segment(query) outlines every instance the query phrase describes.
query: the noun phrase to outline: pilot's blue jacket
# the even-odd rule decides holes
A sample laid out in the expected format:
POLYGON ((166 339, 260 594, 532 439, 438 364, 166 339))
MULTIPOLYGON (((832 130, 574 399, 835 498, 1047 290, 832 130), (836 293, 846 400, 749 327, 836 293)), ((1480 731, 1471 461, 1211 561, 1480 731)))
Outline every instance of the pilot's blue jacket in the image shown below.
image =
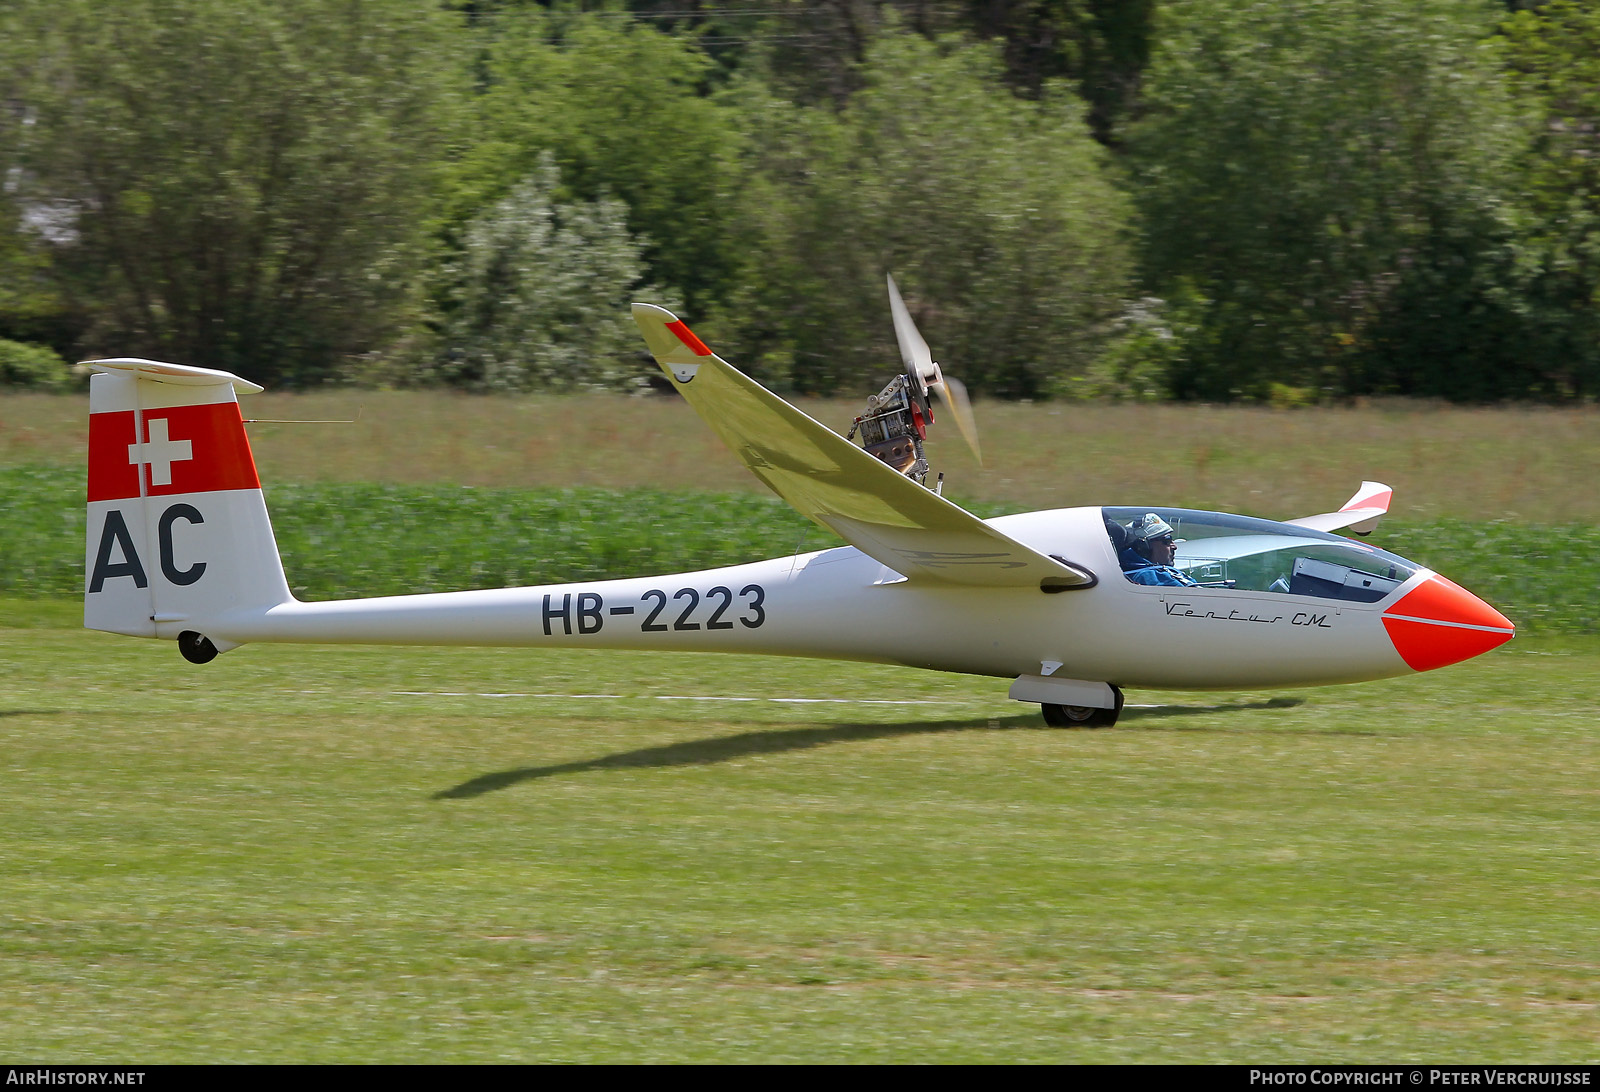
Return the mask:
POLYGON ((1140 555, 1131 548, 1124 548, 1119 555, 1119 562, 1129 580, 1137 584, 1155 586, 1179 586, 1198 587, 1198 583, 1177 568, 1158 565, 1140 555))

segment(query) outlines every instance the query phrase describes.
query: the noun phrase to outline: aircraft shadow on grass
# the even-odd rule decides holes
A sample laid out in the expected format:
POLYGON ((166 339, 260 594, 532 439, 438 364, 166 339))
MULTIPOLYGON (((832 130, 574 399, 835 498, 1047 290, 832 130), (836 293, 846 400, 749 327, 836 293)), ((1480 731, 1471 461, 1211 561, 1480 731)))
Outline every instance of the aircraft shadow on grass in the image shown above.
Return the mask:
MULTIPOLYGON (((433 794, 432 799, 465 799, 505 789, 523 782, 557 776, 615 769, 656 768, 715 764, 752 756, 802 751, 833 744, 948 732, 1007 730, 1042 730, 1036 718, 1028 714, 1011 717, 901 723, 859 723, 751 732, 624 751, 580 761, 488 773, 433 794)), ((1275 698, 1264 701, 1203 706, 1166 706, 1125 710, 1124 717, 1130 720, 1177 717, 1265 709, 1281 709, 1303 704, 1303 699, 1275 698)))
POLYGON ((1258 701, 1223 703, 1202 706, 1172 705, 1125 707, 1118 720, 1155 720, 1211 714, 1260 710, 1292 709, 1306 703, 1304 698, 1275 697, 1258 701))

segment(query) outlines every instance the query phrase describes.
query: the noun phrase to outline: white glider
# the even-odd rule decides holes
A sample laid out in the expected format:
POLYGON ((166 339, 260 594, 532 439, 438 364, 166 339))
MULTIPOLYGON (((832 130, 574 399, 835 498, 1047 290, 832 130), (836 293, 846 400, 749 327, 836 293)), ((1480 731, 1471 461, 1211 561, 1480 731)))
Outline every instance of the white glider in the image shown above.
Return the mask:
POLYGON ((920 483, 927 392, 944 394, 967 431, 971 413, 913 339, 898 404, 917 431, 886 435, 870 453, 805 415, 716 356, 669 311, 637 303, 633 312, 649 348, 676 388, 757 477, 810 519, 840 535, 848 546, 707 571, 544 586, 305 603, 291 596, 235 396, 261 388, 227 372, 135 359, 92 360, 84 625, 101 631, 172 640, 193 663, 251 642, 554 646, 788 655, 877 662, 1008 678, 1014 699, 1041 704, 1050 724, 1111 724, 1122 706, 1122 688, 1256 688, 1348 682, 1428 670, 1481 654, 1512 638, 1513 624, 1477 597, 1420 565, 1330 532, 1369 532, 1389 507, 1389 488, 1369 481, 1341 510, 1285 523, 1157 506, 1067 508, 981 520, 920 483), (1181 583, 1153 587, 1126 579, 1118 539, 1151 513, 1172 531, 1181 583))

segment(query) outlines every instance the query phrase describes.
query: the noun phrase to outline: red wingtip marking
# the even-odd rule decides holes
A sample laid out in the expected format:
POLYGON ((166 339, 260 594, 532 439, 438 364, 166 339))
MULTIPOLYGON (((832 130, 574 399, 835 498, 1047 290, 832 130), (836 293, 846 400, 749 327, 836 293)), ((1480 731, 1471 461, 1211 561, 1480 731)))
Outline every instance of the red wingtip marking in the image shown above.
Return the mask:
POLYGON ((1385 490, 1365 497, 1361 497, 1346 505, 1341 511, 1348 511, 1360 508, 1382 508, 1386 511, 1391 503, 1393 494, 1392 490, 1385 490))
POLYGON ((681 321, 675 321, 666 324, 667 328, 673 332, 683 344, 698 356, 707 356, 712 355, 711 350, 681 321))
POLYGON ((1408 666, 1417 671, 1431 670, 1482 654, 1510 640, 1514 634, 1514 625, 1499 612, 1476 596, 1445 578, 1435 575, 1406 595, 1384 613, 1383 623, 1397 651, 1408 666))

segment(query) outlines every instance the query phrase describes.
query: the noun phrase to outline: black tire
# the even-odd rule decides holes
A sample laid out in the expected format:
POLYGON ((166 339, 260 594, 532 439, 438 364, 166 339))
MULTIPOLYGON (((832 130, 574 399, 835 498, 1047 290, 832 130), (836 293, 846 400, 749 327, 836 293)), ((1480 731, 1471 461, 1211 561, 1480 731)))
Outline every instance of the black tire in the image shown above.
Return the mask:
POLYGON ((178 638, 178 645, 181 655, 190 662, 196 664, 207 664, 219 654, 212 641, 196 631, 182 631, 178 638))
POLYGON ((1050 727, 1082 728, 1111 727, 1116 723, 1124 704, 1123 692, 1117 686, 1111 686, 1115 704, 1114 708, 1106 709, 1077 706, 1064 706, 1045 703, 1040 706, 1046 723, 1050 727))
POLYGON ((1068 706, 1045 703, 1040 706, 1047 726, 1068 728, 1089 726, 1092 717, 1100 711, 1088 707, 1068 706))

